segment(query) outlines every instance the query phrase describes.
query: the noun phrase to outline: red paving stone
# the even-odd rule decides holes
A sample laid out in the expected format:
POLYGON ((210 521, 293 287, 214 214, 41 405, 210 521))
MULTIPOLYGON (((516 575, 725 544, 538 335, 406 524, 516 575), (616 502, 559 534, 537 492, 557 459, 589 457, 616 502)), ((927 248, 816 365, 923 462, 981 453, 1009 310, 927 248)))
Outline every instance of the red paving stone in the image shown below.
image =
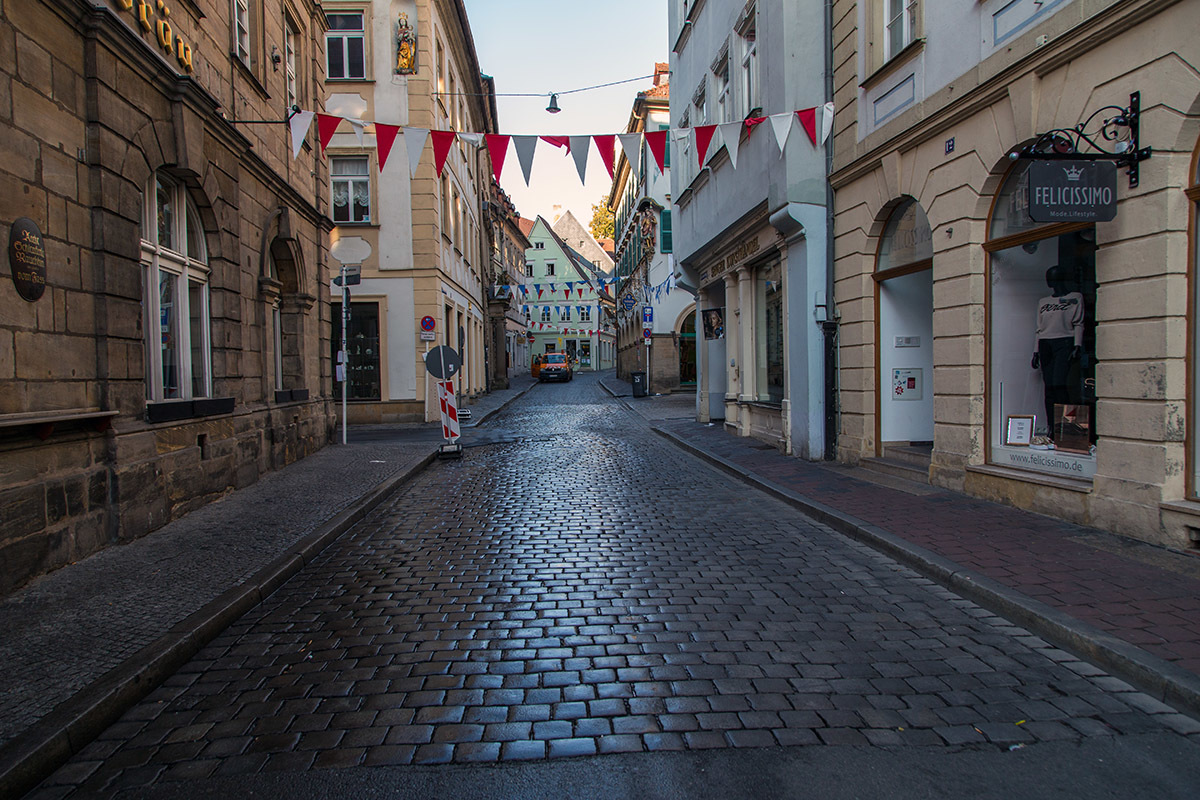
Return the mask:
MULTIPOLYGON (((731 435, 718 426, 711 427, 686 420, 666 420, 657 426, 699 450, 721 457, 745 472, 880 528, 1056 608, 1192 672, 1200 673, 1200 579, 1086 544, 1082 539, 1097 538, 1105 542, 1121 541, 1120 537, 949 491, 919 496, 854 477, 843 469, 834 469, 762 449, 757 441, 731 435)), ((1166 552, 1151 545, 1124 543, 1123 552, 1151 551, 1159 557, 1166 552)), ((1192 556, 1170 553, 1170 557, 1187 566, 1192 556)))

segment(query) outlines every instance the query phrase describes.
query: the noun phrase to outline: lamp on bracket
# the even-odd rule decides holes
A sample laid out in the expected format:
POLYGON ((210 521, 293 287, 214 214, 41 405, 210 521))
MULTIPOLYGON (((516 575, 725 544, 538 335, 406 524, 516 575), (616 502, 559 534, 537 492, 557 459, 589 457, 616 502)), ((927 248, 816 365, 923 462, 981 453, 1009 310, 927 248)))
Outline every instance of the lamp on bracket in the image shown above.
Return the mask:
POLYGON ((549 106, 547 106, 546 111, 552 114, 558 114, 561 110, 558 104, 557 94, 553 92, 550 96, 549 106))

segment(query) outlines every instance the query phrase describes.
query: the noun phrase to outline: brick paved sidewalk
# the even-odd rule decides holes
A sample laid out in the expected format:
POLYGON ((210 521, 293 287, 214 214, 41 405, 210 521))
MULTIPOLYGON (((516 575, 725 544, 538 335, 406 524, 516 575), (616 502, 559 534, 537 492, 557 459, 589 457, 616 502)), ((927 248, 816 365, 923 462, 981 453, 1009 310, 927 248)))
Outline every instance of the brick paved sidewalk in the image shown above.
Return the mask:
MULTIPOLYGON (((332 445, 126 545, 112 547, 41 578, 0 601, 0 757, 0 797, 8 786, 23 784, 22 775, 47 772, 87 742, 236 618, 261 600, 385 497, 433 459, 441 435, 435 424, 391 425, 386 441, 350 430, 349 445, 332 445)), ((472 428, 535 385, 527 375, 515 378, 511 389, 492 392, 472 402, 472 428)))
MULTIPOLYGON (((690 419, 668 418, 655 422, 655 430, 713 462, 816 513, 818 518, 843 532, 871 543, 986 606, 990 606, 1172 703, 1200 715, 1200 558, 946 490, 893 488, 895 479, 881 479, 866 470, 809 462, 762 447, 758 441, 729 434, 721 425, 708 426, 690 419)), ((607 375, 602 385, 617 396, 627 393, 630 385, 607 375)), ((625 402, 651 420, 660 413, 638 399, 625 402)))

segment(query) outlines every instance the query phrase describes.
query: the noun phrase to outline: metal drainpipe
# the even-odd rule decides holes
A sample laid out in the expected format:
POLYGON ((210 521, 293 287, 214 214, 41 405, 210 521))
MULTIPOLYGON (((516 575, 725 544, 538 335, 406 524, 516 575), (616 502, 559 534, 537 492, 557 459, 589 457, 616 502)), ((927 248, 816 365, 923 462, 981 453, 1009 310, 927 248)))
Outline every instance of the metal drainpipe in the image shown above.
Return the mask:
MULTIPOLYGON (((826 320, 822 323, 825 351, 825 460, 835 460, 840 415, 837 360, 837 334, 838 328, 834 290, 834 193, 829 178, 832 172, 833 158, 832 135, 825 145, 827 228, 826 320)), ((825 0, 824 6, 825 62, 825 92, 826 102, 832 101, 834 92, 832 18, 832 0, 825 0)))

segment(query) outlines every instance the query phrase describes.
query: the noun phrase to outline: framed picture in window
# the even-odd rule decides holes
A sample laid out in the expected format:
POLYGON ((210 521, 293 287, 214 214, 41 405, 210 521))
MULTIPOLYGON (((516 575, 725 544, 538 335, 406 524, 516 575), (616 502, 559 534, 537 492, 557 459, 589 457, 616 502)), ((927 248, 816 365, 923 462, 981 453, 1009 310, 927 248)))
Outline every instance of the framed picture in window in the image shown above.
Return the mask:
POLYGON ((1035 424, 1035 415, 1010 415, 1006 417, 1005 430, 1005 446, 1030 446, 1033 437, 1035 424))

